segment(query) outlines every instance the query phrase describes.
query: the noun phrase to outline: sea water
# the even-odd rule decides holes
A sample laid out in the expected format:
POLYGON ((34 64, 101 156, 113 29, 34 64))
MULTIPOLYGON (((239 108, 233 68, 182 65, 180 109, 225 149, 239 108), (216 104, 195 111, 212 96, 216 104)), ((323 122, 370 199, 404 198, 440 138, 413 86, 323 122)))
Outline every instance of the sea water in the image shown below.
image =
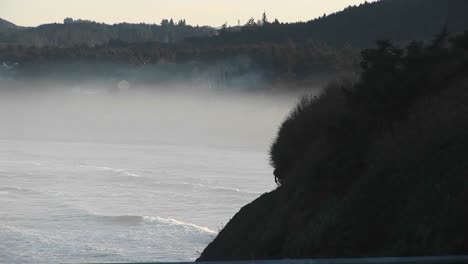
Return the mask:
POLYGON ((0 92, 0 263, 85 263, 171 261, 194 261, 241 207, 276 187, 267 152, 283 120, 298 99, 298 95, 293 93, 211 91, 191 88, 170 89, 154 87, 135 89, 120 93, 109 93, 97 87, 92 90, 61 88, 54 89, 42 88, 33 85, 20 89, 10 88, 0 92))
POLYGON ((275 188, 266 152, 254 150, 154 144, 97 143, 72 141, 23 140, 0 140, 0 263, 61 263, 171 261, 193 261, 219 231, 240 208, 266 192, 275 188))

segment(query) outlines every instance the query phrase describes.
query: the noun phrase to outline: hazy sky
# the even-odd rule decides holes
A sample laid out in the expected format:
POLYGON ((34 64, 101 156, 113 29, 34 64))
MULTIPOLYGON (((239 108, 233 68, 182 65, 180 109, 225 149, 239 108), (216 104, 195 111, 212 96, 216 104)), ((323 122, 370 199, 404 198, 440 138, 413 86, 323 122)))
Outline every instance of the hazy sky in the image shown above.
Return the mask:
POLYGON ((362 0, 239 0, 124 0, 0 0, 0 17, 22 26, 34 26, 45 23, 62 22, 65 17, 88 19, 107 23, 130 22, 160 23, 163 18, 172 18, 176 20, 186 17, 187 23, 192 24, 219 26, 226 22, 232 25, 237 25, 238 19, 243 24, 251 17, 259 18, 265 10, 270 20, 277 18, 281 21, 306 21, 324 14, 340 10, 347 6, 366 2, 362 0))

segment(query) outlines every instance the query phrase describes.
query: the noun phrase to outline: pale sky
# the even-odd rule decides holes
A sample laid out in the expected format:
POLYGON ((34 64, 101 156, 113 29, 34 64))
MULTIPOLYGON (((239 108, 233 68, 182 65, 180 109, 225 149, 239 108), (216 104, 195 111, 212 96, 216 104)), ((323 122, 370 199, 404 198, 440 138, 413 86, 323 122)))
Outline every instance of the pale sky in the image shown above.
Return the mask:
POLYGON ((195 25, 204 25, 219 26, 226 22, 232 25, 237 25, 239 19, 242 25, 251 17, 259 19, 264 10, 267 14, 270 21, 276 18, 283 22, 306 21, 324 14, 341 10, 347 6, 362 3, 366 0, 239 0, 108 0, 0 0, 0 17, 21 26, 35 26, 46 23, 63 22, 64 17, 87 19, 110 24, 124 22, 137 23, 141 22, 150 23, 159 23, 163 18, 186 19, 188 24, 195 25))

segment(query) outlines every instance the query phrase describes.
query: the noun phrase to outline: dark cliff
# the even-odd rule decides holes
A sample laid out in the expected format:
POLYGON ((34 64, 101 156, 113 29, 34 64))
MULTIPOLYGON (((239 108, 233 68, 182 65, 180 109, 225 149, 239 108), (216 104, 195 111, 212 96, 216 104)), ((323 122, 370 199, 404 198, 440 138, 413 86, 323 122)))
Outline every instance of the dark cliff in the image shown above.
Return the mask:
POLYGON ((355 83, 332 83, 319 98, 304 99, 284 122, 271 149, 271 162, 275 170, 275 178, 279 185, 277 189, 262 196, 239 211, 201 255, 199 260, 234 260, 300 258, 468 254, 468 155, 468 33, 450 38, 443 32, 430 44, 413 43, 404 48, 396 48, 388 42, 379 42, 376 48, 362 52, 362 75, 355 83))

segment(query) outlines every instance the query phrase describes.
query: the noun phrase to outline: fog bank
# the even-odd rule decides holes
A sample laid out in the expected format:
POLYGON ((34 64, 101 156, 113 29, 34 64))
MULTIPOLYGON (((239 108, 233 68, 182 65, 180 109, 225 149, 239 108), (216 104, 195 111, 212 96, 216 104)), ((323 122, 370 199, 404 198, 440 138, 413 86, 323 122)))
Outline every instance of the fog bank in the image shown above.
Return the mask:
POLYGON ((0 98, 0 139, 42 140, 61 141, 87 141, 111 143, 140 144, 159 144, 204 146, 238 148, 246 148, 266 151, 274 137, 280 124, 300 96, 300 92, 290 93, 230 91, 188 87, 141 87, 135 88, 125 81, 118 83, 116 91, 110 91, 97 86, 80 87, 42 88, 4 89, 0 98))

